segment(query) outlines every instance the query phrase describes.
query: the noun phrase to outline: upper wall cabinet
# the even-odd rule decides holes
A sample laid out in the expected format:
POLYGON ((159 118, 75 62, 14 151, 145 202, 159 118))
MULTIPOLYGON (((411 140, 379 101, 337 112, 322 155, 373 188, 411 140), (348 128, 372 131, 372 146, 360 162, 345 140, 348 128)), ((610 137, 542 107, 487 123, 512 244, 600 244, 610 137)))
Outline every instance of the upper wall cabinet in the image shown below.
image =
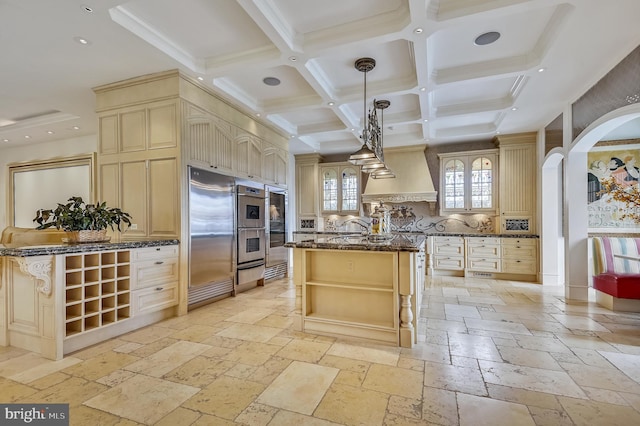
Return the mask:
POLYGON ((334 163, 332 164, 320 164, 320 172, 321 198, 320 203, 322 213, 345 214, 359 214, 360 206, 360 167, 346 163, 334 163))
POLYGON ((236 156, 235 169, 237 176, 250 178, 261 182, 263 176, 262 165, 262 144, 260 140, 252 136, 246 135, 241 135, 236 137, 236 156))
POLYGON ((263 179, 266 184, 274 184, 278 186, 286 188, 287 186, 287 168, 288 163, 287 158, 287 154, 285 151, 274 146, 264 146, 263 166, 263 179))
POLYGON ((232 174, 234 168, 235 146, 233 135, 233 129, 229 124, 217 119, 213 116, 209 114, 187 119, 186 130, 186 139, 188 146, 188 158, 190 164, 198 167, 209 168, 232 174))
POLYGON ((481 151, 474 151, 440 154, 440 192, 441 196, 440 205, 441 214, 462 213, 480 213, 491 214, 497 211, 497 179, 498 175, 497 150, 483 150, 481 151))
POLYGON ((166 148, 174 148, 178 146, 177 120, 177 105, 175 101, 162 101, 135 107, 125 108, 113 114, 100 116, 100 134, 99 153, 103 155, 141 151, 166 148))

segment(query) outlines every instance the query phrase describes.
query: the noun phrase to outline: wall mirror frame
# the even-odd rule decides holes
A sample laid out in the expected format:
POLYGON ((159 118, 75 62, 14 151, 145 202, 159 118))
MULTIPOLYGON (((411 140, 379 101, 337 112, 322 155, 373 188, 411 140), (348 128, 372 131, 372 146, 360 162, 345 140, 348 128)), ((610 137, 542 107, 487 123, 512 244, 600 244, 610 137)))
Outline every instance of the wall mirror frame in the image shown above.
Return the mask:
POLYGON ((9 180, 9 186, 7 208, 7 217, 9 226, 34 228, 32 220, 39 208, 54 208, 58 202, 64 202, 72 196, 80 196, 87 201, 95 201, 97 180, 96 175, 96 164, 97 158, 95 152, 71 157, 64 157, 8 164, 9 180))

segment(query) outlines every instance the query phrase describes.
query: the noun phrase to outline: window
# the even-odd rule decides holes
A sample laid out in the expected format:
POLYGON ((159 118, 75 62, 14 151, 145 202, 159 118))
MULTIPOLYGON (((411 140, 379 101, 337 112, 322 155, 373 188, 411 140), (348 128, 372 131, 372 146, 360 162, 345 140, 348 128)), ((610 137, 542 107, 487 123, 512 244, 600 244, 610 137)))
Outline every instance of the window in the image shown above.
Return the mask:
POLYGON ((441 213, 482 212, 486 213, 495 212, 496 164, 496 151, 491 149, 486 151, 464 152, 440 154, 441 164, 441 213))

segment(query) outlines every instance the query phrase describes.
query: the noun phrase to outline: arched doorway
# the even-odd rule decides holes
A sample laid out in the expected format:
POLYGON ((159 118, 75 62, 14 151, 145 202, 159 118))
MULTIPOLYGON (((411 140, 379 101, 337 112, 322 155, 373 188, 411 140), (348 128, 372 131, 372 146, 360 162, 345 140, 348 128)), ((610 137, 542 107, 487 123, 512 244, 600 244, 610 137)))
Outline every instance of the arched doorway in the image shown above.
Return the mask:
POLYGON ((567 152, 563 176, 564 180, 564 217, 563 222, 565 233, 565 295, 568 299, 588 301, 589 295, 588 276, 589 272, 588 263, 588 228, 587 197, 587 182, 585 177, 587 164, 587 154, 594 145, 613 130, 632 120, 640 118, 640 104, 632 104, 606 114, 594 122, 579 135, 571 144, 567 152))

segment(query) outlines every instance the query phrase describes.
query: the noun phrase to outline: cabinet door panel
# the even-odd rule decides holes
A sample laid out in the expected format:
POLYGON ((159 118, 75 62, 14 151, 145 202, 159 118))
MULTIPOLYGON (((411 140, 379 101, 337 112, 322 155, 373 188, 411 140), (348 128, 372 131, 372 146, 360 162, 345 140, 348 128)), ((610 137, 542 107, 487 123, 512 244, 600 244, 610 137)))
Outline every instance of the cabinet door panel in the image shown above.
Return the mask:
POLYGON ((99 150, 100 154, 113 154, 118 152, 118 122, 117 115, 110 115, 112 116, 100 117, 100 133, 99 150))
POLYGON ((318 214, 317 203, 317 166, 314 164, 301 164, 297 166, 298 171, 297 176, 297 203, 299 216, 314 216, 318 214))
POLYGON ((176 105, 172 104, 149 108, 149 149, 168 148, 177 146, 176 111, 176 105))
POLYGON ((157 159, 149 161, 149 236, 173 236, 178 237, 178 228, 179 218, 178 209, 179 204, 178 183, 177 162, 175 158, 169 158, 167 159, 157 159))
POLYGON ((211 143, 210 137, 211 133, 211 124, 208 122, 193 122, 188 124, 189 152, 189 157, 192 163, 196 165, 207 166, 211 165, 210 151, 211 143))
POLYGON ((214 126, 213 142, 214 146, 213 159, 214 168, 224 170, 229 172, 233 170, 234 154, 234 141, 230 134, 222 129, 219 125, 214 126))
POLYGON ((99 201, 107 203, 107 206, 119 206, 119 166, 116 162, 111 164, 104 164, 100 165, 100 178, 99 201))
POLYGON ((125 237, 146 236, 147 230, 147 183, 146 160, 131 162, 123 162, 121 165, 121 180, 120 184, 121 202, 121 209, 132 216, 132 227, 125 233, 125 237))
POLYGON ((142 109, 123 113, 120 116, 121 140, 120 151, 125 152, 140 151, 145 149, 146 145, 146 110, 142 109))

